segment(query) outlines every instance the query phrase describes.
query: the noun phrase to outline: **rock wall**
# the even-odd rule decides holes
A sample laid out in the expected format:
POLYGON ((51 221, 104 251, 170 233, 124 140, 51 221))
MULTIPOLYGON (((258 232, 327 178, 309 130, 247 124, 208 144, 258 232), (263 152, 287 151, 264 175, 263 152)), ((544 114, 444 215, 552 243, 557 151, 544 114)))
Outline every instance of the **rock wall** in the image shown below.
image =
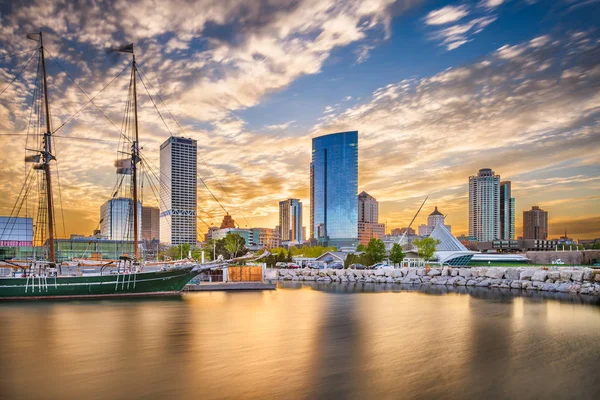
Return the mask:
POLYGON ((539 268, 491 267, 456 268, 448 267, 427 269, 414 267, 415 268, 386 268, 378 270, 354 270, 348 269, 340 270, 326 269, 322 270, 310 269, 283 269, 275 270, 277 279, 287 281, 348 282, 381 283, 387 283, 423 285, 474 286, 479 287, 502 288, 569 293, 578 293, 584 295, 600 296, 600 269, 573 267, 539 268))

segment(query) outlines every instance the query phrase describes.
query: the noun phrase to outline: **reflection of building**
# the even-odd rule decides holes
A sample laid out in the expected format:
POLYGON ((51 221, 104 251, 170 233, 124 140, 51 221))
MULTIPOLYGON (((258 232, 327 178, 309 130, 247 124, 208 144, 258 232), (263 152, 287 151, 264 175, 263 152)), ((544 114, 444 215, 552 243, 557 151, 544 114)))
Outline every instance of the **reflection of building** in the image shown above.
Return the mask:
MULTIPOLYGON (((123 241, 130 241, 134 239, 134 233, 133 200, 129 198, 118 197, 107 201, 101 206, 100 225, 101 234, 110 240, 123 241)), ((138 201, 138 232, 141 232, 142 210, 141 202, 138 201)))
POLYGON ((312 143, 312 161, 310 167, 310 196, 311 200, 310 209, 310 236, 320 244, 342 247, 343 246, 356 246, 358 242, 358 216, 357 197, 358 171, 358 131, 331 134, 313 138, 312 143))
POLYGON ((158 207, 152 207, 142 206, 142 239, 146 241, 152 241, 159 240, 160 237, 159 232, 160 223, 159 218, 160 213, 158 207))
POLYGON ((0 247, 28 247, 33 245, 33 222, 32 218, 16 217, 0 217, 0 247))
POLYGON ((161 182, 160 193, 160 242, 171 245, 177 245, 186 243, 195 245, 197 237, 196 232, 197 194, 197 142, 192 139, 177 137, 170 137, 160 146, 160 178, 161 182))
POLYGON ((302 229, 302 203, 297 199, 287 199, 287 200, 279 202, 279 223, 280 237, 282 242, 302 243, 304 241, 302 229))
POLYGON ((537 206, 533 206, 531 210, 523 212, 523 239, 531 239, 546 240, 548 236, 548 213, 537 206))
POLYGON ((374 197, 363 191, 358 196, 358 237, 360 244, 367 245, 372 238, 382 238, 385 233, 385 224, 378 224, 378 203, 374 197))
MULTIPOLYGON (((419 226, 419 236, 429 236, 434 229, 437 225, 441 224, 443 225, 445 221, 445 217, 442 213, 438 211, 437 206, 436 206, 434 211, 428 216, 428 221, 427 225, 423 224, 419 226)), ((451 230, 451 226, 445 225, 449 232, 451 230)))
POLYGON ((477 175, 469 177, 469 236, 475 236, 478 241, 491 241, 500 237, 500 176, 495 174, 491 169, 480 169, 477 175))
POLYGON ((226 213, 221 224, 220 229, 235 228, 235 222, 231 216, 227 213, 226 213))
POLYGON ((511 197, 511 181, 504 181, 500 183, 500 239, 505 240, 510 240, 515 238, 515 199, 511 197))

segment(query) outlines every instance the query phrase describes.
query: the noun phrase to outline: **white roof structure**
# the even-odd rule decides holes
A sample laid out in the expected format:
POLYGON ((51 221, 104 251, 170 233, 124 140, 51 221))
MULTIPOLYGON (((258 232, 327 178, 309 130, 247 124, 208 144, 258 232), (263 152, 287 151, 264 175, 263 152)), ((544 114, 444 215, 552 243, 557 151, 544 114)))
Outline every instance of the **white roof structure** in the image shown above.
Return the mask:
POLYGON ((439 223, 434 229, 430 235, 430 237, 435 239, 440 242, 436 247, 435 257, 441 265, 462 266, 466 266, 469 262, 475 253, 476 252, 469 251, 457 238, 452 235, 445 225, 439 223))

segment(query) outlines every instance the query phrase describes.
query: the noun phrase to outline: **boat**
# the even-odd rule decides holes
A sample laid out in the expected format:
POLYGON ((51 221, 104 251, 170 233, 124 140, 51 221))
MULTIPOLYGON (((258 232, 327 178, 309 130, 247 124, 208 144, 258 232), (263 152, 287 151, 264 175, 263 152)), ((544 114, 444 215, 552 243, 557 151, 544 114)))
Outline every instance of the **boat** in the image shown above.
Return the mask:
MULTIPOLYGON (((43 32, 35 33, 27 37, 38 42, 39 58, 38 71, 41 71, 39 93, 43 92, 43 103, 44 123, 40 122, 40 126, 43 131, 39 149, 25 149, 35 154, 26 156, 25 163, 33 163, 31 171, 39 171, 43 176, 40 180, 42 184, 40 209, 44 211, 43 218, 37 222, 47 230, 48 255, 47 260, 28 260, 24 263, 5 260, 3 264, 14 269, 10 277, 0 277, 0 300, 29 300, 117 298, 139 296, 168 296, 179 295, 186 284, 204 269, 216 267, 215 265, 203 266, 190 262, 179 264, 165 265, 154 271, 144 271, 144 266, 139 254, 138 191, 138 164, 141 160, 139 149, 136 82, 137 66, 132 44, 116 50, 122 53, 130 53, 132 57, 130 88, 129 95, 133 121, 129 129, 134 133, 127 144, 127 158, 116 161, 117 174, 130 176, 133 208, 133 234, 135 254, 131 257, 123 256, 118 260, 104 262, 96 262, 98 273, 88 267, 82 271, 72 268, 66 268, 69 272, 65 274, 62 270, 62 264, 56 262, 55 245, 55 219, 53 203, 51 164, 56 158, 52 150, 52 131, 51 126, 46 71, 45 50, 43 42, 43 32)), ((42 104, 42 97, 40 93, 39 100, 42 104)))

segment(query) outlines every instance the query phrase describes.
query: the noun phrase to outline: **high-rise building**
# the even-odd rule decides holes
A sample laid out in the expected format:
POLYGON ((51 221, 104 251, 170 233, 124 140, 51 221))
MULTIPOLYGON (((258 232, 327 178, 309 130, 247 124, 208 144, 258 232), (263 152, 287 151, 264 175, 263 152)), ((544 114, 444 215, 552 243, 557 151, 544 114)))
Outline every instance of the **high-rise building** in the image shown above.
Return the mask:
POLYGON ((170 137, 160 146, 160 169, 161 173, 160 204, 160 242, 165 244, 176 245, 187 243, 195 246, 197 239, 196 229, 197 201, 197 141, 192 139, 179 137, 170 137))
POLYGON ((500 183, 500 239, 505 240, 514 240, 515 236, 515 199, 511 197, 511 181, 504 181, 500 183))
POLYGON ((276 229, 264 228, 252 228, 252 235, 253 241, 252 245, 257 246, 261 248, 275 248, 281 246, 280 232, 276 229))
POLYGON ((287 200, 279 202, 279 224, 280 238, 281 242, 301 243, 304 241, 302 235, 302 202, 297 199, 287 199, 287 200))
POLYGON ((160 212, 158 207, 153 207, 143 206, 142 209, 141 238, 146 241, 150 242, 151 241, 160 240, 160 223, 159 218, 160 212))
POLYGON ((226 213, 221 224, 220 229, 236 228, 235 227, 235 220, 227 213, 226 213))
POLYGON ((33 245, 33 219, 28 217, 22 217, 0 216, 0 247, 28 247, 33 245))
MULTIPOLYGON (((108 200, 101 206, 100 213, 100 227, 101 235, 106 237, 110 240, 126 241, 130 241, 134 240, 134 221, 133 200, 129 198, 119 197, 108 200)), ((141 202, 138 201, 138 232, 141 232, 142 210, 141 202)))
POLYGON ((532 206, 531 210, 523 212, 523 239, 530 239, 547 240, 548 234, 548 212, 541 209, 537 206, 532 206))
POLYGON ((479 170, 477 175, 469 177, 469 236, 474 236, 479 241, 491 241, 500 238, 500 176, 494 174, 493 170, 486 168, 479 170))
POLYGON ((372 238, 382 238, 385 234, 385 224, 378 224, 378 203, 376 199, 364 191, 358 195, 358 238, 360 244, 367 245, 372 238))
POLYGON ((310 165, 310 235, 318 244, 341 247, 348 246, 358 246, 358 202, 357 198, 358 180, 358 131, 350 131, 331 134, 313 138, 312 143, 312 161, 310 165))
MULTIPOLYGON (((444 215, 438 211, 437 205, 434 210, 428 217, 428 221, 427 225, 423 224, 418 227, 419 236, 428 236, 432 233, 436 226, 440 224, 444 225, 445 221, 444 215)), ((449 232, 451 231, 451 225, 445 225, 449 232)))

